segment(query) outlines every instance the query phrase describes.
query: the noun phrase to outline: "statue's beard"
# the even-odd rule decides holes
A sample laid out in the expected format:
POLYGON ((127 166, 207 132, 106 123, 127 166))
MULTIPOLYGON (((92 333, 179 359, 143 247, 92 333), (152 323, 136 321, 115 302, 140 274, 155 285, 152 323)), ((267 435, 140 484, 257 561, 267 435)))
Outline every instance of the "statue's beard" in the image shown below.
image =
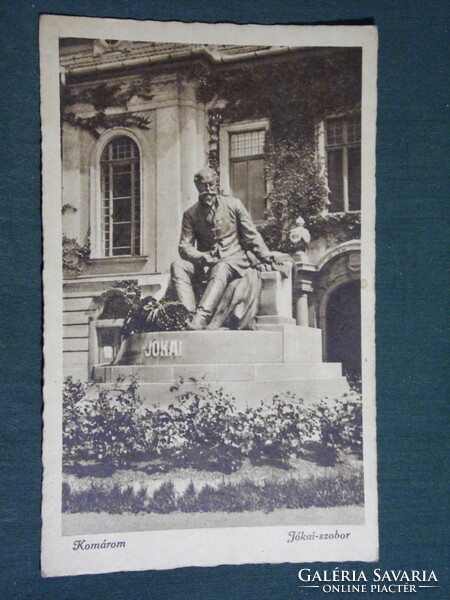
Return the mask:
POLYGON ((203 192, 199 194, 199 199, 202 204, 207 205, 212 204, 210 203, 214 202, 217 197, 217 193, 215 192, 203 192))

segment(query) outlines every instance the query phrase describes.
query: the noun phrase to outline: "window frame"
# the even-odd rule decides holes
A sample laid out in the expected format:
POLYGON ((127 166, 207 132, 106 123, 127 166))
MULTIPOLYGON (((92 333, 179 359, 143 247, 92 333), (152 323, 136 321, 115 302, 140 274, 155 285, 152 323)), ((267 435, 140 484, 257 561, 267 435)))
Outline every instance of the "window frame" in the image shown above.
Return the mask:
POLYGON ((128 136, 119 135, 114 137, 104 146, 100 161, 100 171, 103 209, 102 214, 103 221, 102 225, 103 247, 103 254, 107 257, 125 256, 132 257, 141 255, 141 242, 140 238, 141 230, 141 214, 140 210, 141 202, 141 174, 140 170, 141 156, 137 144, 128 136), (117 174, 115 167, 122 167, 129 164, 131 173, 129 194, 130 210, 129 222, 125 221, 122 223, 114 219, 114 201, 120 198, 114 194, 114 175, 117 174), (137 155, 132 157, 126 157, 119 159, 104 156, 106 152, 116 140, 125 138, 130 140, 136 150, 137 155), (129 225, 130 245, 130 253, 113 253, 120 247, 114 246, 114 229, 116 225, 125 225, 129 225), (106 181, 106 174, 103 167, 107 167, 108 177, 109 198, 107 200, 103 186, 106 181), (139 244, 136 243, 136 234, 137 224, 139 232, 139 244), (139 216, 136 216, 136 210, 137 200, 139 200, 139 216), (138 195, 136 192, 136 180, 139 180, 138 195), (108 216, 106 213, 106 209, 105 205, 106 201, 108 202, 108 216), (108 229, 108 249, 106 242, 106 232, 108 229))
POLYGON ((122 127, 110 129, 102 133, 99 139, 94 142, 90 154, 89 199, 90 197, 89 220, 91 235, 91 259, 100 259, 110 261, 120 261, 141 260, 147 258, 151 234, 144 225, 149 221, 151 209, 145 201, 150 191, 145 168, 145 160, 150 154, 146 141, 133 130, 122 127), (104 150, 113 139, 122 136, 129 137, 137 146, 139 153, 140 203, 140 235, 139 254, 106 255, 105 251, 104 228, 104 210, 101 180, 101 161, 104 150))
MULTIPOLYGON (((357 142, 344 142, 336 144, 328 144, 327 135, 328 122, 335 119, 349 120, 358 116, 361 124, 361 113, 360 109, 343 113, 328 115, 324 120, 320 122, 317 128, 318 146, 318 153, 320 161, 323 167, 322 172, 327 181, 328 197, 330 192, 328 185, 329 181, 328 170, 328 151, 335 149, 342 149, 342 158, 343 162, 342 166, 343 178, 343 210, 335 211, 330 211, 329 206, 330 202, 328 202, 324 212, 331 214, 336 214, 357 213, 361 212, 361 208, 357 209, 349 209, 349 202, 348 167, 348 148, 359 148, 362 161, 362 134, 357 142)), ((360 182, 360 207, 362 202, 362 176, 360 182)), ((360 171, 362 174, 362 165, 360 171)))
MULTIPOLYGON (((230 142, 231 134, 236 134, 263 130, 266 134, 269 129, 269 119, 259 119, 257 120, 250 120, 225 124, 221 125, 219 135, 220 173, 220 187, 223 194, 227 195, 231 195, 231 175, 230 142)), ((263 181, 266 195, 268 191, 267 181, 263 181)), ((255 158, 265 158, 264 154, 260 155, 255 155, 255 158)), ((253 220, 257 224, 262 223, 264 220, 253 220)), ((245 158, 251 160, 251 156, 245 158)))

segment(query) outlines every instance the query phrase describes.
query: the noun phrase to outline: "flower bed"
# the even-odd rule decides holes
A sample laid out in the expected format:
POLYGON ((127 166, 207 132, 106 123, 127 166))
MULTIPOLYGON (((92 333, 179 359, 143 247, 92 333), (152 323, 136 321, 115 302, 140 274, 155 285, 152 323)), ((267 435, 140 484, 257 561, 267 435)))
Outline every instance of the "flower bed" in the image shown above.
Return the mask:
POLYGON ((263 462, 288 465, 291 456, 309 456, 320 464, 335 464, 349 451, 361 457, 362 449, 362 408, 360 396, 354 393, 348 394, 339 399, 325 399, 313 405, 306 405, 292 395, 276 396, 271 403, 261 403, 257 408, 237 409, 234 399, 219 388, 198 381, 193 390, 185 391, 182 383, 173 387, 174 401, 166 410, 159 407, 144 408, 138 394, 138 384, 132 381, 126 391, 100 391, 96 397, 88 397, 85 386, 68 378, 65 383, 63 405, 63 436, 64 464, 70 465, 86 459, 116 466, 128 464, 140 459, 157 459, 167 464, 228 472, 236 471, 246 458, 256 464, 263 462))

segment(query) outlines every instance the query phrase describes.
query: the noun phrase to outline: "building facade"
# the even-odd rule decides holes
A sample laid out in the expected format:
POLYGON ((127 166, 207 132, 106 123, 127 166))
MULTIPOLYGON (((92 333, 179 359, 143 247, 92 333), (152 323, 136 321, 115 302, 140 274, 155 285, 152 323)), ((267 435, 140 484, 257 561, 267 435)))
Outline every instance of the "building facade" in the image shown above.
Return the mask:
POLYGON ((64 277, 64 349, 65 373, 87 381, 95 365, 111 362, 118 350, 120 326, 126 310, 119 288, 130 282, 139 285, 144 295, 162 297, 167 287, 170 263, 176 258, 182 213, 198 199, 192 176, 207 163, 218 171, 222 193, 241 198, 271 249, 292 253, 297 267, 293 283, 292 304, 298 325, 322 328, 324 360, 343 363, 344 370, 357 377, 361 369, 360 276, 361 148, 361 53, 359 48, 310 48, 223 46, 75 39, 62 39, 60 48, 63 253, 64 277), (299 215, 312 235, 308 247, 299 252, 289 235, 299 215))

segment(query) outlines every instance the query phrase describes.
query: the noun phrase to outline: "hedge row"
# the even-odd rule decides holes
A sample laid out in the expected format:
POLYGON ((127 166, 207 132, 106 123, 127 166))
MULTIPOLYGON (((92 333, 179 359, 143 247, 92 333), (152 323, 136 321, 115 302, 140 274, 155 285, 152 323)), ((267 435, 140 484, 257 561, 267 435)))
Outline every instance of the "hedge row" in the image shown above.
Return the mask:
POLYGON ((363 505, 363 480, 360 472, 350 474, 329 474, 319 477, 311 477, 307 479, 297 479, 291 478, 284 481, 266 481, 261 484, 248 480, 237 483, 224 483, 216 488, 206 485, 198 491, 191 482, 183 494, 177 494, 171 481, 165 482, 148 497, 146 489, 135 490, 131 487, 122 488, 117 483, 110 489, 101 489, 94 484, 87 490, 72 490, 67 482, 63 484, 62 505, 65 513, 89 512, 106 512, 114 514, 129 513, 158 513, 163 514, 178 511, 186 513, 193 512, 213 512, 218 511, 233 512, 261 510, 268 512, 283 508, 297 509, 312 507, 327 507, 347 505, 363 505))

